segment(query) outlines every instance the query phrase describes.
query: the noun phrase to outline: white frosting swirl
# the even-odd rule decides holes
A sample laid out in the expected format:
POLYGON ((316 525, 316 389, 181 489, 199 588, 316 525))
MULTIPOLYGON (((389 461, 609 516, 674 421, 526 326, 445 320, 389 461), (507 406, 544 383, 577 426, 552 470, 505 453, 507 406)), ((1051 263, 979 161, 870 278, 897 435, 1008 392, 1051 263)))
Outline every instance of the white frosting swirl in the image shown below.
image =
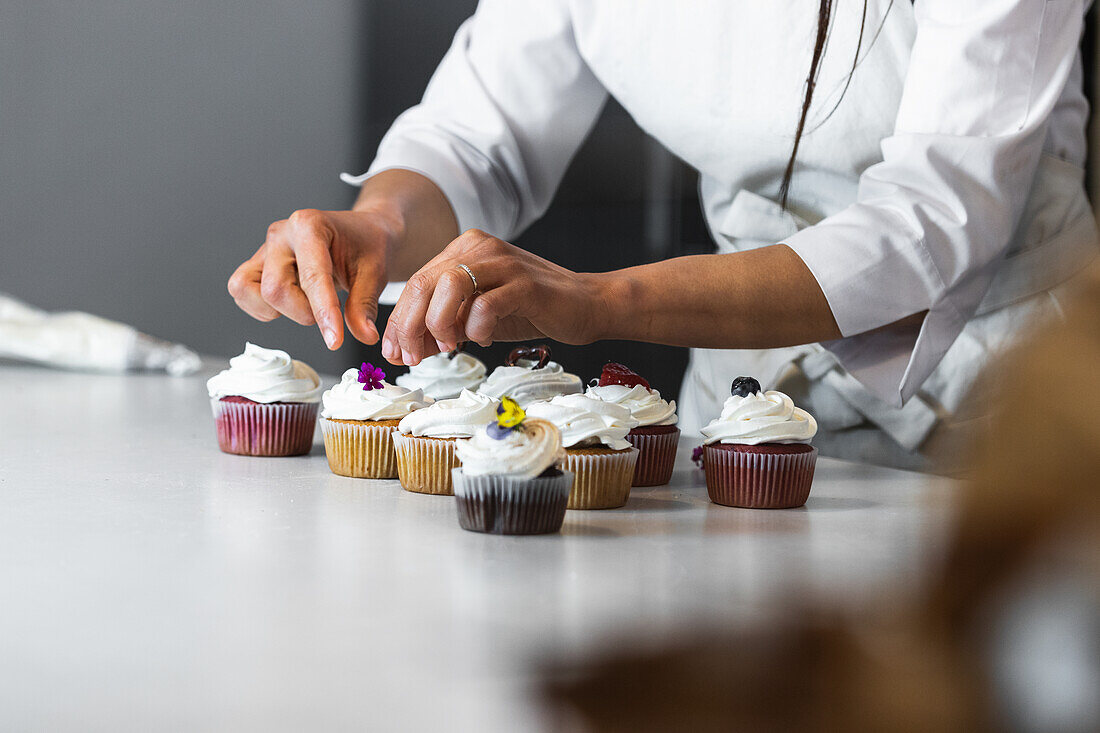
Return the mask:
POLYGON ((754 445, 765 443, 806 443, 817 433, 817 422, 809 412, 795 406, 790 397, 778 391, 767 391, 745 396, 732 395, 725 401, 721 415, 701 430, 707 444, 718 442, 754 445))
POLYGON ((447 438, 469 438, 487 424, 496 420, 497 400, 485 395, 477 394, 468 390, 463 390, 457 398, 436 401, 424 409, 414 411, 401 419, 398 428, 401 433, 416 436, 447 438))
POLYGON ((437 400, 456 398, 465 390, 475 390, 485 380, 486 366, 480 360, 460 351, 452 358, 442 353, 429 356, 411 368, 409 372, 398 376, 395 381, 397 385, 412 389, 422 389, 425 395, 437 400))
POLYGON ((340 382, 322 395, 323 407, 322 418, 367 421, 393 420, 402 418, 411 412, 428 406, 433 400, 424 396, 421 390, 411 390, 382 381, 382 387, 370 390, 363 390, 364 385, 358 381, 359 370, 354 367, 344 372, 340 382))
POLYGON ((594 398, 621 405, 629 409, 632 416, 642 426, 660 426, 675 425, 678 421, 675 401, 667 401, 661 398, 659 391, 645 388, 641 385, 629 386, 621 385, 590 386, 584 394, 594 398))
POLYGON ((564 458, 561 435, 555 426, 543 420, 528 419, 501 439, 493 438, 485 428, 479 429, 471 439, 457 441, 455 445, 456 454, 461 463, 461 469, 465 475, 498 475, 533 478, 552 466, 558 465, 564 458))
POLYGON ((256 402, 268 404, 278 402, 314 403, 319 400, 321 392, 321 381, 316 371, 304 362, 294 360, 284 351, 264 348, 246 341, 244 352, 230 359, 230 367, 209 379, 207 383, 209 396, 214 399, 230 396, 240 396, 256 402))
POLYGON ((479 388, 477 392, 499 399, 506 394, 525 408, 533 402, 549 399, 557 395, 580 393, 584 390, 581 380, 578 376, 564 372, 560 364, 550 361, 541 369, 533 368, 537 362, 528 360, 518 360, 516 366, 501 366, 496 368, 479 388))
POLYGON ((562 442, 567 448, 584 447, 602 445, 617 450, 629 448, 631 444, 625 440, 626 434, 639 424, 626 407, 582 394, 556 396, 549 401, 532 404, 526 410, 528 417, 544 419, 554 424, 562 432, 562 442))

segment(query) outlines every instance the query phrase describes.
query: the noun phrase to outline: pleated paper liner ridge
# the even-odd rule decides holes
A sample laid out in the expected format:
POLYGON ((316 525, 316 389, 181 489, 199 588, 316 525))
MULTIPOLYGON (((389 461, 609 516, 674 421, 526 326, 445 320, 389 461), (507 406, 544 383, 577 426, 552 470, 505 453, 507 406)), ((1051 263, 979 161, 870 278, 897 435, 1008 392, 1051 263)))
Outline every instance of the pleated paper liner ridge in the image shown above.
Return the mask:
POLYGON ((399 479, 403 488, 411 492, 440 495, 454 495, 451 471, 460 465, 455 453, 455 439, 451 438, 417 437, 395 432, 391 435, 396 455, 399 479))
POLYGON ((568 509, 609 509, 623 506, 628 500, 639 450, 631 447, 623 450, 614 450, 607 448, 579 448, 567 449, 563 468, 575 474, 573 485, 568 504, 568 509))
POLYGON ((680 430, 673 425, 671 430, 657 430, 666 426, 658 426, 647 428, 636 428, 625 437, 639 452, 632 483, 636 487, 658 486, 670 483, 673 472, 680 430))
POLYGON ((329 465, 334 474, 356 478, 389 479, 398 477, 397 460, 391 436, 396 430, 399 420, 361 421, 322 418, 320 424, 329 465))
POLYGON ((458 520, 462 529, 493 534, 544 534, 560 531, 564 518, 574 476, 568 471, 560 471, 557 475, 522 478, 495 475, 465 476, 461 468, 454 468, 452 473, 458 520))
POLYGON ((708 494, 714 503, 735 507, 771 509, 792 508, 804 505, 809 495, 818 451, 810 445, 797 444, 797 449, 793 446, 775 446, 771 451, 768 446, 736 446, 708 445, 704 447, 704 464, 708 494))
POLYGON ((223 452, 240 455, 273 457, 303 455, 311 450, 315 429, 318 407, 318 403, 282 403, 226 402, 214 398, 211 403, 219 446, 223 452))

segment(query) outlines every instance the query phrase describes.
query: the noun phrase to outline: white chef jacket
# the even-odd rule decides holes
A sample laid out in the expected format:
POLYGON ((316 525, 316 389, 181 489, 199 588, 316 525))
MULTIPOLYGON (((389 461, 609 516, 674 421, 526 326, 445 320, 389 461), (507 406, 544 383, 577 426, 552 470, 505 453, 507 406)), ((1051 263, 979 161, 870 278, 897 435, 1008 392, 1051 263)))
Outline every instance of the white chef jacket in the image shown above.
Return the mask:
POLYGON ((610 93, 646 132, 699 171, 704 216, 721 253, 785 242, 805 261, 827 299, 843 337, 830 343, 769 352, 694 350, 682 393, 681 424, 691 431, 717 413, 731 377, 755 367, 763 382, 794 360, 814 379, 830 378, 841 399, 836 425, 868 419, 909 450, 916 450, 938 422, 955 410, 980 366, 1023 314, 1002 312, 1019 303, 1037 303, 1095 255, 1095 226, 1082 188, 1087 110, 1078 45, 1089 0, 870 0, 862 43, 858 42, 862 3, 837 3, 786 211, 775 200, 790 152, 812 52, 817 0, 481 0, 474 16, 461 26, 419 104, 398 117, 366 175, 344 179, 356 184, 389 167, 416 170, 436 182, 453 206, 461 230, 476 227, 509 240, 544 213, 574 152, 586 136, 610 93), (968 345, 954 359, 947 357, 966 327, 987 315, 968 345), (925 310, 924 324, 910 330, 888 325, 925 310), (837 106, 857 53, 858 67, 837 106))

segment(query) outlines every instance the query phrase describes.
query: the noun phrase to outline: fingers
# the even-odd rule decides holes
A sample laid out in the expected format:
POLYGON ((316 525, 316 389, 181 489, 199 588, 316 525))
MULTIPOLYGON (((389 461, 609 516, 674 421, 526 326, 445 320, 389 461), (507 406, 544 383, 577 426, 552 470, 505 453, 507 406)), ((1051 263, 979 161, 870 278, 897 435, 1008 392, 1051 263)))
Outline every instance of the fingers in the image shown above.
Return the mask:
POLYGON ((264 300, 275 310, 302 325, 314 325, 315 321, 310 303, 298 283, 297 272, 293 255, 288 249, 277 249, 273 248, 268 251, 261 277, 260 289, 264 300))
POLYGON ((458 317, 464 303, 474 296, 474 284, 472 278, 462 269, 456 267, 441 271, 430 300, 425 309, 424 322, 441 351, 448 351, 454 348, 462 338, 461 326, 458 317))
POLYGON ((517 284, 508 284, 490 290, 473 298, 465 323, 465 337, 483 346, 488 346, 492 344, 497 325, 500 321, 514 314, 522 301, 522 287, 517 284))
POLYGON ((474 295, 475 286, 486 292, 510 280, 522 280, 516 248, 477 230, 469 230, 458 238, 410 279, 388 322, 382 342, 382 354, 393 363, 416 364, 430 353, 452 349, 464 338, 465 309, 474 295), (458 265, 466 264, 474 273, 473 277, 458 265))
POLYGON ((383 341, 383 356, 394 364, 416 365, 424 356, 424 340, 427 333, 424 321, 424 315, 434 291, 437 274, 426 267, 409 279, 395 308, 389 319, 383 341))
POLYGON ((349 287, 349 294, 344 307, 346 320, 349 330, 356 339, 366 344, 375 344, 379 338, 375 322, 378 308, 377 299, 385 284, 385 278, 381 261, 365 258, 350 278, 349 287))
POLYGON ((280 316, 279 312, 265 302, 260 291, 264 259, 264 248, 262 245, 253 256, 240 265, 230 278, 226 287, 238 306, 250 316, 261 321, 270 321, 280 316))
POLYGON ((343 321, 333 276, 333 266, 330 250, 335 234, 323 213, 311 210, 302 210, 294 213, 288 221, 289 231, 289 245, 295 256, 298 283, 307 300, 313 320, 318 326, 329 349, 334 350, 343 343, 343 321))

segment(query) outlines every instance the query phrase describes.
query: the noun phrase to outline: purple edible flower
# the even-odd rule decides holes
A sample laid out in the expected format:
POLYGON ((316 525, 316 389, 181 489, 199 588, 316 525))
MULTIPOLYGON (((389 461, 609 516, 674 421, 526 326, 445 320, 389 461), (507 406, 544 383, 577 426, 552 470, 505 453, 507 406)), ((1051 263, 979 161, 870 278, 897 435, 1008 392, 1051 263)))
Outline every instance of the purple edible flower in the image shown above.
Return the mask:
POLYGON ((382 369, 375 367, 370 363, 363 362, 359 368, 358 381, 364 384, 363 391, 370 391, 376 389, 382 389, 383 386, 382 381, 386 376, 382 369))
POLYGON ((704 453, 704 446, 699 446, 695 448, 694 447, 691 458, 691 461, 701 468, 703 467, 704 453))

